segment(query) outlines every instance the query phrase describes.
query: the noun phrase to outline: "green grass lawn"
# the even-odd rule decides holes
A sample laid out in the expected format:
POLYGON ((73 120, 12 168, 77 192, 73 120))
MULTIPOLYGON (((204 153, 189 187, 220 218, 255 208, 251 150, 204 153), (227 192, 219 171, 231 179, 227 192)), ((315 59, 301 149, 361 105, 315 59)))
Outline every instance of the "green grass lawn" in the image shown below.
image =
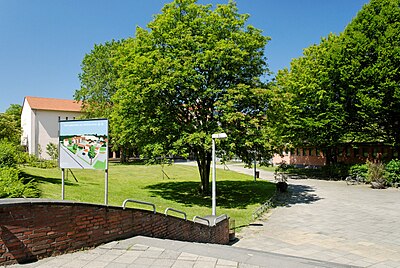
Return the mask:
MULTIPOLYGON (((203 216, 211 214, 211 198, 198 193, 200 182, 197 167, 182 165, 164 165, 164 170, 168 177, 163 175, 161 165, 130 165, 110 164, 109 171, 109 205, 121 206, 122 202, 128 198, 154 203, 158 212, 163 213, 167 207, 185 211, 191 220, 195 215, 203 216)), ((266 181, 253 182, 253 177, 222 169, 217 169, 217 214, 227 214, 236 221, 236 227, 247 225, 252 221, 252 212, 271 197, 275 190, 275 185, 266 181)), ((93 170, 72 170, 78 181, 78 183, 68 171, 65 187, 65 199, 77 201, 104 204, 104 172, 93 170)), ((61 170, 57 168, 51 169, 44 169, 29 167, 21 167, 26 176, 34 178, 38 183, 42 198, 61 199, 61 170)), ((134 207, 149 209, 149 207, 134 204, 134 207)))

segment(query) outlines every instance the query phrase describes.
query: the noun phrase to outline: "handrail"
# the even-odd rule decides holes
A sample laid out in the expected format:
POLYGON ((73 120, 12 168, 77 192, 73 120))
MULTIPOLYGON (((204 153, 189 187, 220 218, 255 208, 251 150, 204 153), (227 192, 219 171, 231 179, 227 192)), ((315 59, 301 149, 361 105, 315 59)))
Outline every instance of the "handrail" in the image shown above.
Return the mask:
POLYGON ((208 226, 210 226, 210 221, 208 219, 198 216, 194 216, 192 221, 195 222, 196 222, 196 219, 199 219, 207 222, 208 226))
POLYGON ((153 208, 153 213, 156 214, 156 208, 154 204, 149 202, 142 201, 131 199, 128 199, 124 200, 124 201, 122 205, 123 209, 127 208, 126 207, 126 203, 130 202, 146 205, 152 206, 153 208))
POLYGON ((215 218, 214 219, 214 224, 212 225, 216 225, 218 219, 223 219, 221 218, 228 219, 228 216, 225 214, 223 214, 215 218))
POLYGON ((184 219, 187 220, 187 216, 185 212, 175 209, 169 207, 167 208, 166 208, 165 212, 164 212, 167 217, 168 215, 168 211, 170 210, 181 214, 184 215, 184 219))

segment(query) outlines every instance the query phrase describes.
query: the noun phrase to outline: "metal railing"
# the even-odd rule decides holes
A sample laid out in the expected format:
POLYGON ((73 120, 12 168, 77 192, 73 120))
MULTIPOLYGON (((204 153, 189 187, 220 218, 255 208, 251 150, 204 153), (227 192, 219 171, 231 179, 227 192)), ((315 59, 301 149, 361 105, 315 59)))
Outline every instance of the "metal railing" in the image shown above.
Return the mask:
POLYGON ((184 215, 184 219, 187 220, 187 216, 185 212, 175 209, 169 207, 167 208, 166 209, 164 213, 167 217, 168 215, 168 211, 173 211, 177 213, 179 213, 183 215, 184 215))
POLYGON ((195 221, 198 219, 204 221, 206 221, 208 226, 210 226, 210 221, 208 219, 198 216, 194 216, 192 221, 194 222, 198 222, 199 221, 195 221))
POLYGON ((131 199, 128 199, 124 200, 124 201, 122 205, 123 209, 127 208, 126 207, 126 204, 129 202, 140 204, 152 206, 153 208, 153 213, 156 214, 156 208, 155 204, 148 202, 142 201, 131 199))

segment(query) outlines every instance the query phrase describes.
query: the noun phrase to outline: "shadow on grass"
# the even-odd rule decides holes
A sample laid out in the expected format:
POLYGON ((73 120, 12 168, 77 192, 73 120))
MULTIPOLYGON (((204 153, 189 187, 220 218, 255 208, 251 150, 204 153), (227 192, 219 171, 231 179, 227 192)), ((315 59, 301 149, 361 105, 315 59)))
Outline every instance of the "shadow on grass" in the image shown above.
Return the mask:
MULTIPOLYGON (((40 176, 30 174, 24 173, 26 172, 22 172, 19 174, 27 180, 32 179, 34 179, 35 182, 40 183, 46 183, 57 184, 61 185, 62 179, 61 181, 61 176, 58 178, 51 178, 40 176)), ((72 186, 78 186, 78 185, 74 180, 72 177, 65 181, 65 185, 72 186)))
MULTIPOLYGON (((223 208, 232 208, 245 209, 248 205, 259 204, 263 203, 272 196, 275 190, 275 184, 264 181, 259 181, 255 182, 251 181, 221 181, 217 183, 217 205, 223 208)), ((211 196, 204 196, 199 193, 199 183, 195 182, 164 182, 145 187, 145 189, 149 189, 151 193, 164 199, 169 200, 190 206, 197 205, 207 207, 211 207, 211 196)))
POLYGON ((312 187, 305 185, 295 185, 289 184, 288 191, 289 192, 279 194, 277 197, 276 204, 278 206, 285 206, 289 207, 296 204, 308 204, 313 203, 322 199, 316 194, 315 193, 315 189, 312 187))

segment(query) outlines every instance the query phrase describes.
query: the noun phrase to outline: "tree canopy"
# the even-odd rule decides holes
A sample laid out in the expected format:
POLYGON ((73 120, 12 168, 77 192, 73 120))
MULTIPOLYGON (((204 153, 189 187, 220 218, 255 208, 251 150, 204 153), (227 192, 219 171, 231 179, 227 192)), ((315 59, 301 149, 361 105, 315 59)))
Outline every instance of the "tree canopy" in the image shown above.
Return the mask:
POLYGON ((213 10, 211 5, 201 5, 192 0, 177 0, 164 6, 161 14, 155 16, 146 29, 137 27, 135 38, 128 39, 119 46, 117 55, 113 58, 118 73, 117 92, 112 98, 114 107, 111 118, 111 126, 113 133, 118 133, 117 141, 121 144, 135 144, 143 156, 150 157, 170 155, 187 155, 192 152, 196 157, 202 182, 202 190, 207 193, 209 186, 209 177, 211 158, 211 133, 226 132, 228 136, 224 149, 232 152, 250 162, 254 155, 251 151, 256 149, 262 156, 271 153, 265 131, 262 127, 266 121, 267 91, 260 78, 268 72, 264 51, 269 38, 263 35, 261 31, 246 23, 249 15, 239 14, 235 2, 217 6, 213 10))
POLYGON ((283 70, 278 73, 273 89, 276 103, 272 107, 285 107, 285 111, 276 110, 279 114, 277 127, 278 133, 282 134, 284 140, 296 146, 303 144, 328 148, 344 142, 365 142, 376 141, 399 145, 400 93, 400 0, 371 0, 357 15, 340 35, 332 35, 322 39, 320 44, 314 45, 304 50, 303 56, 292 61, 290 70, 283 70))
POLYGON ((113 41, 95 45, 91 52, 85 55, 81 65, 82 72, 79 77, 81 88, 75 92, 74 97, 75 100, 82 101, 83 105, 83 109, 86 118, 107 118, 111 114, 112 104, 112 97, 117 91, 116 81, 118 76, 117 71, 113 64, 112 59, 115 53, 116 49, 123 41, 114 41, 113 41))

